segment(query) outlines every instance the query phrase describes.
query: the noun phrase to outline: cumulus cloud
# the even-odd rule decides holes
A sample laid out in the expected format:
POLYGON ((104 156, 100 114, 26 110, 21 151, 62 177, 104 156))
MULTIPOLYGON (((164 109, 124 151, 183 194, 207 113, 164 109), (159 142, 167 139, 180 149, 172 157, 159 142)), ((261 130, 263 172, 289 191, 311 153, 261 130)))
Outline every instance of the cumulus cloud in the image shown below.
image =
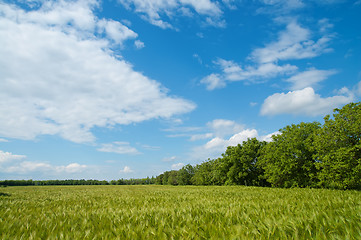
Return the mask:
POLYGON ((228 139, 224 139, 219 137, 216 137, 206 143, 204 146, 205 149, 221 150, 221 151, 225 150, 228 146, 235 146, 242 143, 242 142, 248 140, 246 139, 251 138, 258 137, 258 133, 257 130, 253 129, 245 129, 240 132, 236 134, 235 134, 228 139))
POLYGON ((259 138, 261 142, 262 141, 271 142, 273 141, 272 137, 276 135, 278 135, 281 133, 278 131, 271 133, 264 136, 262 136, 259 138))
POLYGON ((135 148, 130 146, 130 143, 126 142, 114 142, 112 143, 102 144, 100 148, 97 149, 98 151, 103 152, 113 153, 124 154, 129 154, 133 155, 136 154, 140 154, 140 152, 135 148))
POLYGON ((325 80, 326 79, 330 76, 336 73, 336 71, 334 70, 318 70, 313 68, 306 71, 302 72, 301 72, 293 76, 286 80, 292 84, 291 89, 292 90, 299 90, 303 89, 307 87, 312 87, 317 86, 318 83, 325 80))
MULTIPOLYGON (((280 64, 281 61, 296 60, 316 57, 323 53, 331 51, 331 49, 327 48, 328 44, 333 37, 325 32, 323 36, 316 40, 311 39, 311 31, 299 25, 296 20, 292 20, 287 25, 285 30, 278 33, 278 40, 267 44, 263 47, 257 48, 249 55, 248 60, 252 61, 252 64, 242 66, 242 65, 231 60, 219 59, 213 63, 221 69, 221 73, 213 73, 205 77, 201 81, 201 83, 206 85, 207 90, 213 90, 217 88, 225 87, 228 82, 236 81, 261 82, 279 76, 288 76, 297 72, 298 67, 287 63, 283 64, 280 64)), ((327 76, 326 72, 318 72, 319 75, 323 74, 327 76)))
POLYGON ((177 170, 181 169, 184 165, 184 163, 175 163, 177 164, 172 164, 171 169, 173 170, 177 170))
POLYGON ((4 172, 11 173, 24 174, 34 172, 52 172, 56 174, 57 173, 78 173, 83 171, 87 169, 87 165, 81 165, 77 163, 72 163, 68 165, 64 166, 54 166, 48 163, 41 162, 37 162, 23 161, 18 164, 10 166, 5 169, 4 168, 4 172))
POLYGON ((43 162, 23 161, 28 157, 24 155, 19 155, 13 154, 9 152, 5 152, 0 150, 0 172, 6 173, 27 174, 27 173, 40 172, 50 174, 68 173, 70 174, 74 173, 78 173, 88 169, 88 165, 82 165, 78 163, 71 163, 67 165, 63 165, 57 166, 49 163, 43 162))
POLYGON ((81 172, 87 168, 88 167, 87 165, 83 165, 76 163, 72 163, 70 164, 69 164, 65 166, 56 167, 56 170, 59 171, 64 171, 68 173, 76 173, 81 172))
POLYGON ((258 134, 257 130, 253 129, 245 129, 227 138, 215 137, 210 140, 205 144, 194 148, 191 154, 191 157, 196 159, 199 160, 205 160, 209 158, 215 158, 220 157, 221 154, 226 150, 228 146, 235 146, 239 144, 243 144, 241 143, 249 138, 254 138, 254 137, 258 138, 258 134))
POLYGON ((46 134, 57 135, 74 142, 94 142, 95 138, 91 131, 93 127, 107 127, 119 124, 128 124, 156 118, 169 118, 177 114, 189 112, 195 108, 195 104, 180 98, 168 95, 168 90, 155 81, 134 70, 130 63, 115 56, 111 48, 116 44, 122 44, 127 40, 136 38, 137 34, 120 23, 112 20, 98 19, 93 12, 99 3, 95 0, 63 1, 42 1, 40 7, 32 10, 25 10, 10 4, 0 3, 0 116, 0 136, 21 139, 33 139, 40 135, 46 134))
POLYGON ((353 93, 346 88, 341 89, 337 95, 331 97, 323 98, 318 94, 316 94, 313 88, 308 87, 301 90, 297 90, 286 93, 277 93, 270 96, 265 100, 262 106, 261 111, 261 115, 270 115, 289 114, 300 115, 317 116, 324 115, 330 113, 333 109, 341 106, 353 101, 354 97, 353 93))
POLYGON ((130 173, 134 172, 129 166, 125 166, 121 171, 120 169, 120 173, 130 173))
POLYGON ((26 158, 26 156, 24 155, 16 155, 9 152, 5 152, 0 150, 0 164, 12 161, 13 160, 20 160, 26 158))
POLYGON ((173 28, 172 24, 167 21, 174 17, 179 13, 184 16, 193 16, 191 9, 199 15, 207 16, 205 21, 212 25, 216 26, 224 22, 220 18, 222 12, 219 6, 215 3, 209 0, 161 0, 157 1, 151 0, 119 0, 120 3, 128 9, 133 10, 141 15, 143 19, 154 25, 164 29, 169 28, 173 28))

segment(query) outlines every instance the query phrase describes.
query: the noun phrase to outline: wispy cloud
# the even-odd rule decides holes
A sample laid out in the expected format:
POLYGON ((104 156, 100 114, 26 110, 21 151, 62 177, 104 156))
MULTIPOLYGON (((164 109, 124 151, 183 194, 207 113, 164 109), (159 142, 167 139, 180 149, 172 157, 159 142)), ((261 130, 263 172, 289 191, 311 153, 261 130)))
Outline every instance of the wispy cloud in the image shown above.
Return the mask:
POLYGON ((164 162, 173 162, 178 158, 175 156, 171 156, 173 157, 166 157, 161 160, 164 162))
POLYGON ((98 151, 103 152, 113 153, 124 154, 128 154, 132 155, 136 154, 140 154, 140 153, 136 148, 132 147, 131 147, 129 142, 112 142, 114 143, 110 143, 102 144, 100 148, 97 149, 98 151))
MULTIPOLYGON (((225 87, 228 82, 238 81, 257 82, 262 82, 268 79, 283 75, 288 76, 297 72, 299 67, 286 63, 283 64, 279 63, 291 60, 297 60, 316 57, 323 53, 331 51, 333 49, 328 48, 328 44, 332 38, 332 35, 326 34, 316 40, 311 39, 311 34, 309 30, 299 25, 295 19, 288 23, 285 30, 280 32, 276 41, 266 44, 265 47, 257 48, 249 54, 248 60, 254 63, 243 66, 231 60, 219 59, 214 62, 220 69, 222 73, 212 73, 201 80, 201 83, 205 84, 208 90, 225 87)), ((326 21, 322 24, 326 26, 326 21)))
POLYGON ((164 29, 170 28, 174 28, 170 20, 180 15, 180 16, 193 17, 193 13, 197 14, 201 16, 205 16, 204 22, 210 25, 219 27, 223 27, 225 23, 221 18, 222 12, 221 8, 216 3, 209 0, 171 0, 163 1, 141 0, 119 0, 120 3, 125 7, 130 10, 134 10, 135 12, 140 14, 143 19, 154 25, 164 29))
POLYGON ((314 68, 312 68, 302 72, 301 72, 287 79, 286 81, 292 83, 291 90, 299 90, 303 89, 307 87, 313 87, 317 86, 318 83, 325 80, 326 79, 330 76, 335 74, 338 72, 335 70, 318 70, 314 68))
POLYGON ((319 39, 315 40, 310 39, 311 34, 309 30, 305 28, 300 26, 296 21, 292 21, 287 24, 286 30, 279 33, 279 36, 277 41, 266 45, 264 48, 259 48, 254 50, 249 58, 259 63, 267 63, 276 62, 280 60, 289 60, 311 58, 315 57, 325 52, 331 51, 331 49, 327 48, 328 44, 331 39, 331 35, 326 34, 319 39))

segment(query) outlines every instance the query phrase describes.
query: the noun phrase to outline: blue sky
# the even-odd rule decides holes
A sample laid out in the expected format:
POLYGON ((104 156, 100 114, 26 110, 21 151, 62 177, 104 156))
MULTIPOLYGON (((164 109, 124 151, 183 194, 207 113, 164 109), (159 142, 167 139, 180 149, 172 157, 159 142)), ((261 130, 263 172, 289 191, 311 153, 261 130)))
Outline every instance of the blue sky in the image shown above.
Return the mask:
POLYGON ((81 0, 77 1, 55 0, 28 0, 8 1, 0 0, 0 179, 101 179, 138 178, 158 175, 164 171, 181 168, 184 164, 196 164, 208 159, 219 157, 228 145, 235 145, 251 137, 269 141, 272 134, 292 123, 320 121, 335 108, 361 99, 361 0, 329 0, 251 0, 81 0))

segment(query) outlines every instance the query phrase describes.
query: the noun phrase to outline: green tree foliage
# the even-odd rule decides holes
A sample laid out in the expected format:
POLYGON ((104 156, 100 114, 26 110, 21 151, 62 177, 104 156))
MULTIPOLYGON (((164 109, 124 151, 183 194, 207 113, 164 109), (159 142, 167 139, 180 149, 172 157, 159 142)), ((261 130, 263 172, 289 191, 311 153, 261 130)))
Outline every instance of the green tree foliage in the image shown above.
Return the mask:
POLYGON ((281 133, 273 136, 273 141, 265 146, 262 152, 260 164, 265 171, 265 176, 272 186, 281 187, 297 187, 315 186, 317 179, 317 170, 315 164, 313 142, 316 131, 320 128, 320 124, 317 121, 312 123, 302 123, 295 125, 288 126, 280 130, 281 133))
POLYGON ((324 125, 317 136, 315 141, 315 145, 317 150, 318 169, 320 170, 319 175, 321 186, 326 187, 341 188, 339 189, 361 188, 361 103, 351 103, 340 109, 334 109, 333 120, 330 116, 326 116, 324 125))
POLYGON ((155 184, 159 185, 163 185, 163 180, 164 174, 163 173, 159 175, 155 178, 155 184))
POLYGON ((260 151, 266 144, 266 142, 259 142, 256 138, 252 138, 236 146, 229 146, 223 156, 224 161, 228 163, 229 167, 228 171, 226 175, 227 176, 226 185, 245 185, 262 186, 267 185, 266 181, 263 178, 263 173, 264 171, 259 164, 258 161, 260 155, 260 151))
POLYGON ((169 172, 167 184, 170 185, 178 185, 178 171, 174 170, 173 170, 169 172))
POLYGON ((188 164, 180 169, 177 174, 177 181, 179 185, 190 185, 193 183, 191 182, 193 175, 194 177, 195 170, 194 172, 194 167, 192 165, 188 164))
POLYGON ((215 160, 212 160, 208 159, 208 161, 203 162, 203 163, 196 166, 195 169, 195 173, 193 177, 192 178, 192 183, 195 185, 214 185, 214 176, 213 178, 215 167, 215 160))

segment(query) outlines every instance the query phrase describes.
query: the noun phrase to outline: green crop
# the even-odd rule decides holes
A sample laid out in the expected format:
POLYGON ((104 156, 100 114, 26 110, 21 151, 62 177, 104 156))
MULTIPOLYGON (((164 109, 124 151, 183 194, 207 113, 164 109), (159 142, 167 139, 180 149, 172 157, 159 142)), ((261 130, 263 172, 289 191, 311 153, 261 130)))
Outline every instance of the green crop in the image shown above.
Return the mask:
POLYGON ((10 187, 1 189, 0 200, 0 239, 361 239, 361 192, 318 189, 285 189, 232 186, 215 187, 175 186, 33 186, 29 187, 10 187))

